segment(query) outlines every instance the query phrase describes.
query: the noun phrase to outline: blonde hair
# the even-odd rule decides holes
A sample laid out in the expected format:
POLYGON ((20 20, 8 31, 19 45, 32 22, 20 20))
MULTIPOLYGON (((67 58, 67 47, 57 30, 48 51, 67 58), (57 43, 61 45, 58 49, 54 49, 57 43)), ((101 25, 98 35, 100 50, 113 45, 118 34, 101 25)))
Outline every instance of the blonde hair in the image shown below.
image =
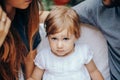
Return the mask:
POLYGON ((80 22, 79 17, 76 12, 76 11, 71 8, 64 6, 58 6, 54 8, 50 11, 50 12, 45 21, 45 26, 47 35, 46 36, 48 36, 48 35, 58 33, 65 29, 68 29, 68 32, 75 35, 76 38, 79 38, 80 36, 80 22))

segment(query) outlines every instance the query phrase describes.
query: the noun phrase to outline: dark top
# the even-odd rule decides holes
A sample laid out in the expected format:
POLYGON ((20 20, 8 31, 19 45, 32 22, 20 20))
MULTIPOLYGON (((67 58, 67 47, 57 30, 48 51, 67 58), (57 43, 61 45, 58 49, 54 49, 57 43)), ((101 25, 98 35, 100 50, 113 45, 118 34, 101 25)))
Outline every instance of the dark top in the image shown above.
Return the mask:
MULTIPOLYGON (((27 17, 26 16, 26 14, 20 13, 16 15, 15 16, 15 17, 12 24, 13 24, 15 25, 11 27, 15 27, 15 31, 16 29, 18 33, 20 37, 20 38, 25 45, 27 49, 28 52, 30 49, 28 41, 27 32, 26 34, 27 30, 25 26, 27 26, 28 21, 27 23, 28 20, 23 18, 27 17)), ((39 29, 34 36, 33 39, 33 49, 35 49, 38 45, 39 44, 41 39, 40 38, 39 29)), ((22 70, 24 73, 24 66, 22 63, 21 66, 22 64, 21 68, 22 66, 22 70)), ((3 79, 1 75, 0 73, 0 80, 4 80, 3 79)), ((8 67, 7 64, 6 66, 8 67)), ((1 62, 0 64, 2 64, 1 62)))
MULTIPOLYGON (((27 23, 28 20, 23 18, 27 15, 25 15, 21 13, 22 14, 17 14, 15 17, 14 22, 13 20, 14 23, 13 24, 15 25, 15 29, 18 31, 18 35, 19 34, 21 39, 26 46, 29 52, 30 47, 29 46, 27 34, 27 32, 26 34, 27 30, 25 26, 27 26, 28 21, 27 23)), ((33 49, 35 49, 38 45, 40 42, 40 38, 39 29, 34 36, 33 39, 33 49)), ((28 27, 29 29, 29 26, 28 27)))

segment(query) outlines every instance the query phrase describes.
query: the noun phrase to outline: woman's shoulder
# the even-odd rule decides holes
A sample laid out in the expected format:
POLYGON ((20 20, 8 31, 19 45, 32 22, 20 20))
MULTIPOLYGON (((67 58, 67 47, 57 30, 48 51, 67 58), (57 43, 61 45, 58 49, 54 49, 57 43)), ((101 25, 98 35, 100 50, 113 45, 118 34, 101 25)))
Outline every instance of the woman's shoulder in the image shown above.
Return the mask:
POLYGON ((40 23, 44 23, 45 20, 49 13, 49 11, 39 11, 39 15, 40 23))

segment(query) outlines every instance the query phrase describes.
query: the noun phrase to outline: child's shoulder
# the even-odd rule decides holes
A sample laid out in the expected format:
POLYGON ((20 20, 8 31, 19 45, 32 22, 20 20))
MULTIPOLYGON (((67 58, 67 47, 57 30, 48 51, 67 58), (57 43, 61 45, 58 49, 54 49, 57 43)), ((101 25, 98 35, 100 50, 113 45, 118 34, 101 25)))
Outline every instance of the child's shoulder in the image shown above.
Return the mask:
POLYGON ((39 55, 46 55, 50 52, 50 48, 48 47, 46 47, 42 49, 36 54, 39 55))
POLYGON ((82 54, 87 54, 92 52, 92 51, 89 45, 85 44, 81 44, 80 42, 80 44, 78 43, 76 44, 75 45, 75 51, 82 54))

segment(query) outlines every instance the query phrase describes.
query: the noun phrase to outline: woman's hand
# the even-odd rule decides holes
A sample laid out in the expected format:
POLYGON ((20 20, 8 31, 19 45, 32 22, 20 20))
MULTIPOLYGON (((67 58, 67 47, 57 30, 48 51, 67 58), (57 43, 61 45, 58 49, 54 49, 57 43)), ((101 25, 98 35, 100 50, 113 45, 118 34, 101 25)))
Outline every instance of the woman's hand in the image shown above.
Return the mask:
POLYGON ((6 37, 6 36, 8 33, 10 27, 11 21, 7 16, 7 15, 2 9, 0 5, 0 48, 3 43, 6 37))

